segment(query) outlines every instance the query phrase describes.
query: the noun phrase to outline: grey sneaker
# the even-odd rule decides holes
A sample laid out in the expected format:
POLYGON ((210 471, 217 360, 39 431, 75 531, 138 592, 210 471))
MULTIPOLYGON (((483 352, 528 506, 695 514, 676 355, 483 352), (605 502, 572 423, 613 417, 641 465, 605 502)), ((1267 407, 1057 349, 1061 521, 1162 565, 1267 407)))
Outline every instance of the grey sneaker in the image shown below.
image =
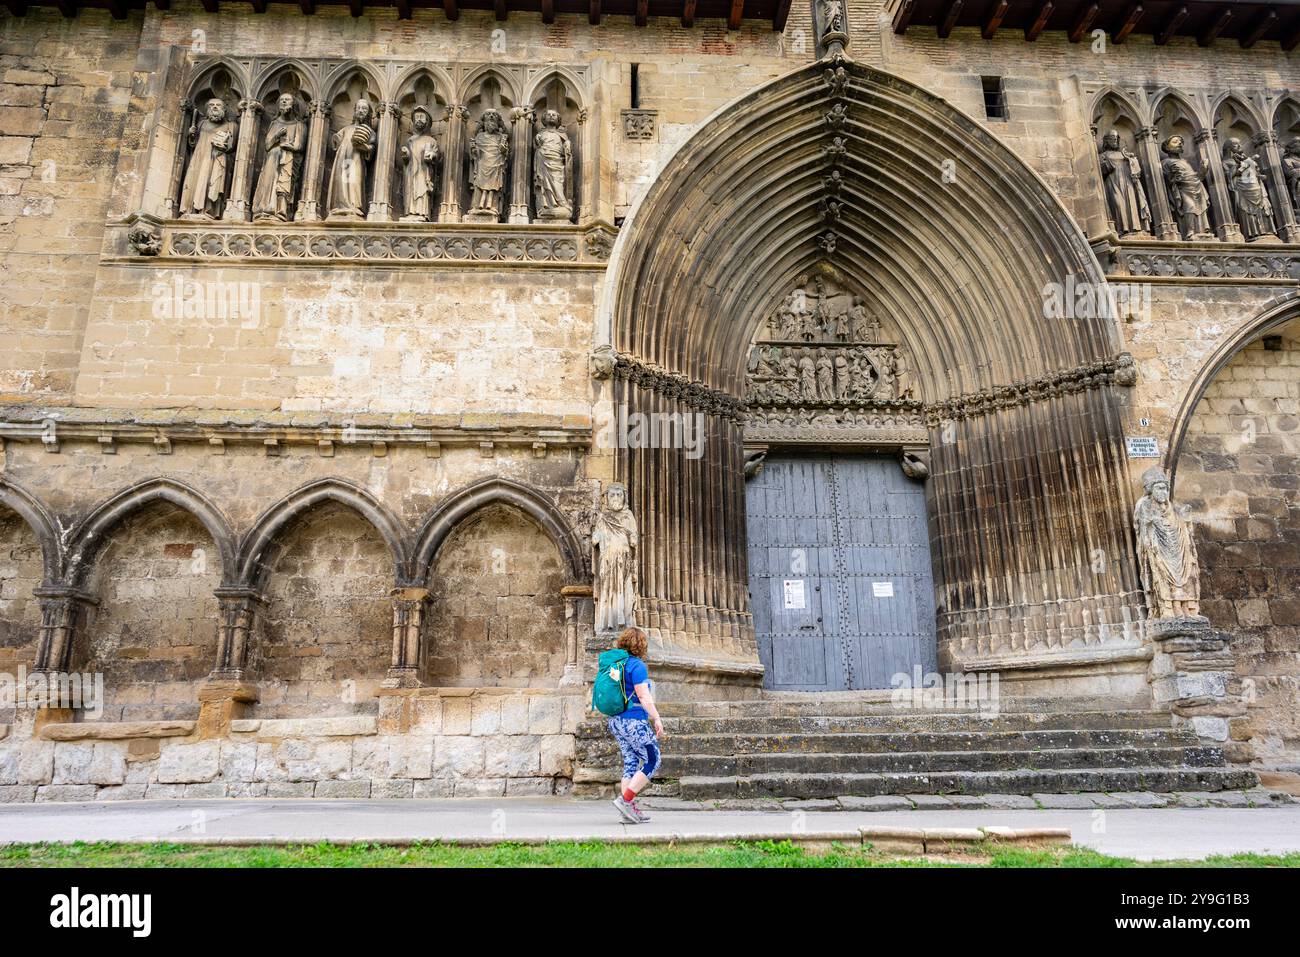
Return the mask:
POLYGON ((623 797, 619 794, 612 802, 626 823, 635 824, 643 823, 646 819, 636 807, 634 803, 625 801, 623 797))
POLYGON ((651 819, 650 815, 641 808, 638 802, 634 799, 631 803, 632 807, 639 816, 642 822, 647 822, 651 819))

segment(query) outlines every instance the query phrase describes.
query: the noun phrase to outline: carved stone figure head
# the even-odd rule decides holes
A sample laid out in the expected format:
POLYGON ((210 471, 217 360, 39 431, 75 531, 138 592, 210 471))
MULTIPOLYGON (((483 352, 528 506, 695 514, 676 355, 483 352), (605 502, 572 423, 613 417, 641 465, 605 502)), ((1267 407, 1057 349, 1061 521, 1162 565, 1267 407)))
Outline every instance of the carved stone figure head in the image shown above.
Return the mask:
POLYGON ((354 122, 360 124, 369 124, 370 119, 373 114, 373 108, 369 100, 364 97, 358 100, 354 108, 354 122))
POLYGON ((208 100, 205 106, 205 111, 207 118, 214 123, 219 123, 225 120, 227 115, 227 107, 224 101, 219 98, 213 98, 208 100))
POLYGON ((1103 136, 1102 144, 1104 149, 1109 150, 1120 150, 1121 143, 1118 131, 1112 129, 1103 136))
POLYGON ((284 93, 279 96, 277 103, 278 109, 281 116, 287 118, 291 116, 295 111, 295 103, 293 95, 289 93, 284 93))
POLYGON ((498 133, 504 129, 504 122, 498 110, 490 108, 482 113, 479 123, 480 130, 492 133, 498 133))
POLYGON ((1162 506, 1170 501, 1170 494, 1169 479, 1163 469, 1158 466, 1153 466, 1144 473, 1142 479, 1145 493, 1162 506))
POLYGON ((1162 152, 1170 156, 1181 157, 1184 147, 1184 139, 1179 135, 1176 134, 1169 137, 1162 146, 1162 152))
POLYGON ((557 110, 549 109, 543 112, 541 119, 541 125, 545 128, 558 128, 561 124, 561 118, 557 110))
POLYGON ((432 121, 432 117, 428 110, 423 106, 416 106, 413 111, 412 116, 412 125, 416 133, 423 133, 430 128, 432 121))
POLYGON ((626 507, 627 495, 625 486, 621 483, 611 483, 607 488, 605 494, 605 501, 608 508, 613 511, 620 511, 626 507))
POLYGON ((1300 155, 1300 138, 1293 138, 1287 142, 1284 148, 1284 153, 1289 156, 1293 156, 1300 155))
POLYGON ((1226 140, 1225 147, 1225 154, 1239 158, 1244 156, 1245 151, 1239 138, 1231 137, 1226 140))

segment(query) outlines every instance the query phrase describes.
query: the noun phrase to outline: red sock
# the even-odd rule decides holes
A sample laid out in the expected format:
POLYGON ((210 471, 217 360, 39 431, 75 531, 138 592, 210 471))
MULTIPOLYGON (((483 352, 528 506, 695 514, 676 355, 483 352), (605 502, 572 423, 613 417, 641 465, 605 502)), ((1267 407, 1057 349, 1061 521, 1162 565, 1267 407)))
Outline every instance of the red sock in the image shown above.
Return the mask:
POLYGON ((636 793, 629 788, 623 791, 622 796, 625 801, 630 802, 635 799, 636 793))

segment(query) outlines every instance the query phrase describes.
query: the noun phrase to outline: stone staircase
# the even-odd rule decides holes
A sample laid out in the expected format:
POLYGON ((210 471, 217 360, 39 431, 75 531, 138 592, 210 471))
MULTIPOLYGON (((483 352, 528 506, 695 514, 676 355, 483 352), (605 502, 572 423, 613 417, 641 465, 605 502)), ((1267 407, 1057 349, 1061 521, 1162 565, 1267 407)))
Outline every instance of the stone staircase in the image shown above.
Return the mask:
MULTIPOLYGON (((1202 743, 1191 730, 1173 730, 1168 712, 1149 710, 1116 710, 1107 702, 1019 699, 1005 703, 995 716, 974 710, 899 710, 880 696, 799 696, 786 694, 751 701, 661 705, 666 734, 663 764, 651 794, 694 800, 769 798, 809 799, 911 794, 1015 794, 1136 791, 1211 791, 1245 789, 1258 784, 1255 772, 1227 766, 1221 749, 1202 743)), ((586 719, 578 730, 573 792, 591 795, 609 792, 618 778, 619 759, 602 717, 586 719)))

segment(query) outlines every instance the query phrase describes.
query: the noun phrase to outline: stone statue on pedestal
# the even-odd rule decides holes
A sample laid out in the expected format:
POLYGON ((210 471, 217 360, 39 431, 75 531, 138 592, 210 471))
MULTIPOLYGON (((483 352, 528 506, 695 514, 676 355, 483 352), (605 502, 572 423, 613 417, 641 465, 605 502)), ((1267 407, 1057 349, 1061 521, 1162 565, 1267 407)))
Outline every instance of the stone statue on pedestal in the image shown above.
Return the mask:
POLYGON ((307 143, 306 124, 297 117, 294 97, 286 92, 277 99, 277 115, 270 123, 263 140, 264 158, 253 199, 253 217, 255 221, 289 221, 298 185, 303 156, 307 143))
POLYGON ((1099 156, 1108 206, 1119 237, 1150 234, 1151 218, 1142 182, 1140 165, 1136 155, 1122 146, 1118 132, 1112 129, 1103 138, 1099 156))
POLYGON ((370 124, 373 109, 368 99, 362 98, 355 104, 353 122, 333 134, 332 145, 336 152, 330 177, 327 198, 328 216, 346 219, 364 219, 366 203, 366 178, 367 164, 375 150, 376 135, 370 124))
POLYGON ((573 213, 571 197, 572 187, 572 146, 568 135, 561 125, 561 117, 556 110, 546 110, 541 116, 541 129, 534 138, 534 193, 538 220, 569 220, 573 213))
POLYGON ((1199 567, 1191 525, 1171 500, 1169 478, 1160 467, 1152 467, 1142 476, 1145 494, 1137 503, 1134 514, 1138 556, 1150 618, 1196 617, 1199 613, 1199 567))
POLYGON ((467 217, 469 221, 498 222, 501 216, 509 152, 509 136, 500 113, 495 109, 486 109, 480 117, 478 131, 469 144, 471 166, 470 179, 472 195, 467 217))
POLYGON ((636 550, 640 546, 636 518, 627 506, 626 487, 620 483, 611 483, 605 492, 605 505, 597 516, 592 533, 594 580, 593 591, 595 602, 595 629, 597 633, 617 632, 636 624, 637 578, 636 550))
POLYGON ((188 142, 191 148, 190 164, 184 179, 181 200, 181 219, 220 219, 227 196, 228 162, 235 146, 237 127, 235 122, 229 119, 226 103, 217 97, 206 102, 203 118, 191 126, 188 132, 188 142))
POLYGON ((1238 225, 1247 241, 1279 241, 1276 235, 1271 201, 1260 177, 1260 165, 1257 157, 1248 155, 1239 139, 1234 137, 1227 140, 1224 150, 1223 167, 1228 186, 1232 195, 1238 225))
POLYGON ((1183 156, 1184 142, 1181 136, 1173 135, 1161 146, 1165 157, 1161 165, 1168 189, 1170 206, 1178 217, 1184 240, 1202 240, 1213 239, 1208 215, 1209 203, 1208 192, 1200 174, 1183 156))
POLYGON ((428 221, 432 220, 433 196, 437 188, 437 168, 441 158, 436 139, 430 132, 432 125, 432 116, 424 106, 416 106, 412 113, 412 134, 401 148, 401 160, 404 168, 403 183, 404 221, 428 221))
POLYGON ((1282 161, 1284 173, 1293 203, 1300 210, 1300 138, 1293 138, 1285 146, 1282 161))

